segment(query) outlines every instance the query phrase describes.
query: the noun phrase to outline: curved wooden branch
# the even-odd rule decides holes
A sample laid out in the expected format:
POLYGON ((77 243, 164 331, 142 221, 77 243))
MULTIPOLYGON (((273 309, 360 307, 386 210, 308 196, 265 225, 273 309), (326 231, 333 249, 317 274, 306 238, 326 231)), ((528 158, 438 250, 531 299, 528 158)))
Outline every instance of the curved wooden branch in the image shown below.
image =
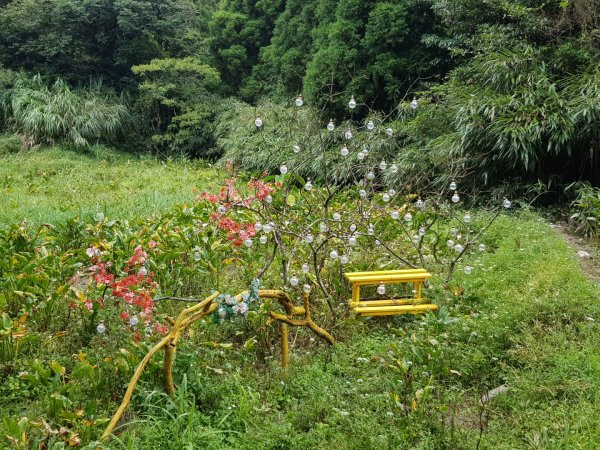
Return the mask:
MULTIPOLYGON (((215 300, 221 293, 215 292, 210 296, 194 305, 184 309, 180 312, 174 321, 170 316, 164 319, 172 326, 168 334, 157 343, 145 356, 135 370, 122 401, 100 439, 105 440, 110 436, 117 424, 121 419, 130 401, 136 386, 146 366, 156 353, 164 348, 163 370, 165 390, 171 396, 175 391, 175 386, 173 380, 173 368, 176 352, 177 343, 187 328, 199 320, 211 314, 218 309, 219 305, 215 300)), ((268 298, 277 300, 285 311, 285 315, 270 311, 270 318, 279 321, 282 354, 281 359, 282 368, 286 368, 289 362, 289 349, 287 325, 298 326, 305 326, 312 330, 318 336, 330 345, 334 345, 335 341, 331 334, 313 322, 310 313, 309 298, 308 294, 304 293, 304 306, 295 306, 291 298, 286 292, 279 290, 258 290, 258 296, 262 298, 268 298)), ((243 301, 245 291, 233 297, 239 302, 243 301)))
POLYGON ((165 390, 168 395, 173 395, 175 391, 172 372, 172 368, 174 363, 176 349, 176 345, 171 341, 166 344, 165 349, 165 353, 163 361, 163 371, 165 379, 164 380, 165 390))
POLYGON ((107 438, 111 434, 113 430, 125 411, 130 401, 138 381, 143 371, 147 364, 157 352, 170 342, 171 336, 167 335, 149 351, 139 364, 130 382, 120 406, 109 423, 101 438, 103 440, 107 438))
POLYGON ((145 356, 137 367, 131 380, 121 403, 104 432, 101 438, 104 441, 112 432, 124 413, 130 401, 136 386, 146 366, 155 354, 168 345, 164 360, 168 360, 162 366, 169 369, 165 373, 166 382, 165 386, 167 391, 174 391, 174 387, 172 381, 172 365, 174 360, 176 343, 181 332, 180 329, 181 324, 186 317, 203 308, 215 300, 221 293, 216 292, 197 304, 187 308, 180 312, 169 333, 154 346, 145 356))
POLYGON ((281 365, 284 370, 288 367, 289 361, 289 334, 287 324, 283 322, 279 322, 279 326, 281 341, 281 365))

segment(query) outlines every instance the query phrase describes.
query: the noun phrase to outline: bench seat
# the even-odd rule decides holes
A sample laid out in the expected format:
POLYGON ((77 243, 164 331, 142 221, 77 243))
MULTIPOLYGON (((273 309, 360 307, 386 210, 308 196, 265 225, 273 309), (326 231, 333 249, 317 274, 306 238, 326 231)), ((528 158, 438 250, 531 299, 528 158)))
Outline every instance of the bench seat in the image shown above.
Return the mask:
POLYGON ((378 271, 351 272, 343 274, 352 285, 352 297, 350 301, 350 307, 352 311, 361 316, 379 316, 401 314, 418 314, 439 309, 437 305, 429 304, 422 296, 422 287, 424 282, 433 276, 423 268, 416 269, 378 271), (399 298, 361 299, 360 292, 361 286, 376 286, 380 284, 411 284, 413 296, 399 298))

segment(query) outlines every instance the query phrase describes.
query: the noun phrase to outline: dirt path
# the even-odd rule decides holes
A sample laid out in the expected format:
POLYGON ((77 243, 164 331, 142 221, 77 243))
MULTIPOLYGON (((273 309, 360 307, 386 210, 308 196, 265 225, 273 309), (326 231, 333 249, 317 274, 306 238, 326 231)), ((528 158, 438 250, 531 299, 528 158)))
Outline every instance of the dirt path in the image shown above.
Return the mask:
POLYGON ((573 234, 566 224, 552 224, 550 225, 567 243, 567 244, 576 250, 582 271, 586 274, 600 286, 600 247, 597 241, 592 241, 573 234))

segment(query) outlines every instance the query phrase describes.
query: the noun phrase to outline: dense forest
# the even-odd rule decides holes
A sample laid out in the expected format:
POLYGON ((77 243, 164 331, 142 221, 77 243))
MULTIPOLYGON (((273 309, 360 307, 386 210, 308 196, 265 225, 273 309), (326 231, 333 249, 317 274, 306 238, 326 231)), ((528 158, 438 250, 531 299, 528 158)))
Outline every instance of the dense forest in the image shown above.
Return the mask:
POLYGON ((150 152, 163 156, 186 155, 191 157, 239 159, 248 170, 261 169, 265 159, 238 156, 255 131, 236 122, 242 117, 264 114, 286 120, 277 110, 293 104, 294 97, 302 95, 308 105, 339 121, 345 116, 349 99, 354 96, 358 105, 350 119, 357 123, 376 116, 391 122, 397 145, 394 156, 408 178, 417 173, 424 184, 459 176, 474 185, 492 185, 501 182, 542 183, 548 187, 582 179, 600 182, 600 0, 399 0, 395 1, 311 0, 246 1, 242 0, 3 0, 0 11, 0 90, 3 128, 18 134, 26 148, 64 140, 82 148, 93 142, 106 142, 134 152, 150 152), (407 105, 415 98, 420 105, 414 112, 407 105))

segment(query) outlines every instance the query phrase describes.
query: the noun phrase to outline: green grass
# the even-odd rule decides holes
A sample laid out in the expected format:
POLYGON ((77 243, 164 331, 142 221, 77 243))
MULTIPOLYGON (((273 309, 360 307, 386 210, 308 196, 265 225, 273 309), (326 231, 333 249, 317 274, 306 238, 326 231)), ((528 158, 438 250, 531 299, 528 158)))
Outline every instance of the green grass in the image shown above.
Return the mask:
MULTIPOLYGON (((291 367, 285 375, 278 368, 277 330, 260 322, 226 325, 200 324, 180 342, 174 371, 179 390, 173 399, 162 394, 159 357, 146 371, 121 428, 105 448, 218 449, 476 449, 596 449, 600 443, 600 294, 596 285, 581 272, 575 253, 536 213, 524 212, 497 220, 484 239, 489 251, 477 255, 467 262, 475 268, 470 276, 458 272, 448 292, 435 279, 429 295, 443 310, 431 316, 376 318, 358 321, 348 316, 332 330, 339 342, 333 351, 314 341, 305 331, 291 332, 291 367), (509 390, 481 406, 479 400, 484 393, 505 383, 509 390)), ((102 212, 113 217, 146 217, 193 197, 193 189, 218 184, 219 172, 186 162, 161 163, 97 149, 98 154, 82 155, 57 147, 19 154, 6 150, 0 158, 0 185, 3 201, 0 222, 15 222, 24 217, 33 222, 54 222, 68 217, 102 212)), ((76 338, 41 330, 36 338, 42 345, 29 345, 16 363, 0 375, 0 418, 0 439, 24 416, 37 423, 43 417, 56 429, 63 425, 77 430, 85 442, 98 436, 104 424, 81 425, 84 419, 102 420, 114 412, 135 364, 147 349, 146 344, 133 345, 125 334, 94 336, 88 347, 75 347, 76 338), (51 385, 39 385, 27 378, 37 358, 46 369, 53 360, 65 366, 67 377, 54 377, 51 385), (49 395, 59 391, 70 398, 69 411, 84 410, 84 418, 48 417, 49 395), (94 362, 94 376, 76 378, 77 361, 84 353, 94 362), (102 388, 92 387, 91 382, 103 384, 102 388)), ((44 434, 30 425, 28 437, 44 434)), ((323 313, 315 308, 316 322, 324 321, 323 313)))
POLYGON ((71 217, 84 217, 102 212, 106 217, 127 218, 137 216, 148 217, 155 213, 169 209, 176 203, 192 201, 195 189, 214 188, 219 179, 217 171, 203 163, 180 161, 163 162, 147 157, 139 157, 122 153, 102 147, 92 147, 86 154, 58 146, 16 153, 14 140, 4 137, 0 142, 0 196, 2 200, 0 211, 0 223, 15 223, 25 219, 32 223, 55 223, 71 217))

